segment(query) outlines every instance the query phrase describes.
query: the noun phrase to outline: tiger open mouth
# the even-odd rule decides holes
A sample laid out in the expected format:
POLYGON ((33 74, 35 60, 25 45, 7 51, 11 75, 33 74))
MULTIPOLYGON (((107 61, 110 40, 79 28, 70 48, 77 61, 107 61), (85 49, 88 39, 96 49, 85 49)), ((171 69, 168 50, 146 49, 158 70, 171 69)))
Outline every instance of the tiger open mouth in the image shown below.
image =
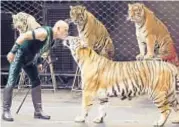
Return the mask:
POLYGON ((131 16, 126 16, 126 20, 128 21, 132 21, 132 20, 131 16))
POLYGON ((128 16, 127 19, 127 21, 131 21, 137 23, 141 23, 143 21, 141 17, 137 16, 136 17, 134 16, 135 17, 128 16))
POLYGON ((83 24, 83 21, 81 21, 77 19, 71 19, 71 20, 75 25, 79 25, 83 24))
POLYGON ((80 24, 80 21, 76 20, 74 20, 74 24, 80 24))

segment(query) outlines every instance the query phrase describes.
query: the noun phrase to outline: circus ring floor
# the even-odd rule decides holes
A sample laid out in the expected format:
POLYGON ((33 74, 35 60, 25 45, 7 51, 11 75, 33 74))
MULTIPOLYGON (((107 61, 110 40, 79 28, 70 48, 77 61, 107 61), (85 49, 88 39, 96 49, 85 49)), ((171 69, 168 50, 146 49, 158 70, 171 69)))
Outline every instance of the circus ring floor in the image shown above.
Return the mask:
MULTIPOLYGON (((13 99, 13 105, 11 109, 13 115, 15 120, 14 122, 7 122, 1 120, 1 126, 4 127, 152 127, 153 122, 159 117, 159 113, 157 109, 149 99, 145 96, 137 97, 130 101, 128 100, 121 101, 119 98, 111 98, 107 111, 107 115, 105 119, 103 124, 95 124, 92 122, 97 113, 97 103, 95 103, 88 116, 86 123, 74 123, 74 117, 80 113, 81 99, 81 92, 72 92, 69 90, 59 90, 54 93, 50 90, 42 90, 43 108, 46 114, 52 115, 50 120, 33 119, 33 108, 31 100, 31 96, 29 93, 28 95, 19 113, 20 114, 16 114, 17 109, 22 101, 28 89, 22 89, 13 99)), ((171 114, 165 126, 166 127, 179 127, 179 125, 175 125, 171 123, 171 118, 172 114, 171 114)), ((17 89, 14 90, 14 96, 17 92, 17 89)))

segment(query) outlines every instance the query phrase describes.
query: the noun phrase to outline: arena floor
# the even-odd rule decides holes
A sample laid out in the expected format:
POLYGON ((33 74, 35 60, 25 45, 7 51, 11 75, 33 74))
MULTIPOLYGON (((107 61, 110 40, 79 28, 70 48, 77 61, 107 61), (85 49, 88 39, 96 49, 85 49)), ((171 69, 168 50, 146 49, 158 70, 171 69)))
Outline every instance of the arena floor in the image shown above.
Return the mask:
MULTIPOLYGON (((59 90, 55 93, 50 90, 43 90, 43 101, 44 111, 50 115, 51 115, 51 120, 41 120, 33 118, 33 108, 30 93, 28 96, 18 115, 15 113, 22 100, 26 93, 27 89, 23 89, 14 97, 13 102, 12 114, 16 120, 13 122, 9 122, 1 121, 2 127, 58 127, 152 127, 153 122, 159 117, 159 113, 157 109, 150 100, 148 100, 146 96, 136 98, 131 101, 126 100, 121 102, 119 99, 115 98, 110 99, 109 107, 107 110, 108 114, 103 124, 94 124, 92 121, 95 116, 97 112, 97 104, 95 104, 90 113, 86 123, 82 124, 74 122, 75 116, 80 113, 81 97, 81 93, 72 92, 72 94, 70 90, 59 90)), ((172 125, 171 120, 171 116, 164 127, 178 127, 179 125, 172 125)), ((13 93, 16 94, 17 90, 13 93)))

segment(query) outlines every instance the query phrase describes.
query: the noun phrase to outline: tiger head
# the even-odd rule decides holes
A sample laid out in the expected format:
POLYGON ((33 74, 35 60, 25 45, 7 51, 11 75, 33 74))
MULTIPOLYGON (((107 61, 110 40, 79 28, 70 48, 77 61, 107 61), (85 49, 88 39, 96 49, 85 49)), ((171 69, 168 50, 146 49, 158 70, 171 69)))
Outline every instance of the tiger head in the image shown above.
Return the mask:
POLYGON ((83 26, 85 22, 87 17, 86 8, 86 7, 79 5, 75 6, 70 6, 70 17, 72 21, 73 23, 74 21, 74 24, 82 26, 82 24, 83 26))
POLYGON ((69 36, 67 38, 63 40, 63 45, 69 48, 71 52, 71 53, 75 60, 77 60, 83 56, 86 56, 88 53, 87 52, 89 49, 86 43, 85 45, 84 43, 79 37, 69 36), (82 52, 84 53, 81 53, 82 52))
POLYGON ((78 50, 81 46, 82 44, 81 43, 81 39, 79 37, 69 36, 63 40, 63 45, 67 47, 71 50, 72 53, 75 53, 77 49, 78 50))
POLYGON ((143 22, 145 17, 145 8, 144 10, 145 6, 143 4, 139 3, 136 3, 132 4, 128 4, 128 20, 130 20, 136 23, 140 23, 139 24, 143 22))
POLYGON ((39 22, 38 24, 35 18, 31 15, 23 12, 20 12, 15 15, 12 15, 13 24, 14 28, 18 30, 20 33, 24 33, 29 30, 32 30, 38 27, 40 27, 40 26, 39 22))

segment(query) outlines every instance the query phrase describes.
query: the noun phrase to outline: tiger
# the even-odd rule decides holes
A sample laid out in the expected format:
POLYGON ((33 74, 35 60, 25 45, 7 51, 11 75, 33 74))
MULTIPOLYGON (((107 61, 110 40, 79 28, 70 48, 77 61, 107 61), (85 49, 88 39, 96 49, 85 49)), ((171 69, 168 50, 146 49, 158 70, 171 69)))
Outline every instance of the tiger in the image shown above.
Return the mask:
MULTIPOLYGON (((16 29, 18 29, 20 33, 21 34, 25 33, 25 32, 33 30, 37 28, 41 27, 41 26, 32 15, 29 14, 24 12, 18 12, 20 13, 14 14, 12 16, 13 28, 16 29)), ((47 59, 48 55, 49 55, 49 51, 47 51, 42 54, 41 55, 42 58, 47 59)))
POLYGON ((177 97, 174 84, 175 84, 176 76, 178 76, 178 73, 176 69, 176 66, 170 63, 164 61, 154 60, 132 61, 128 61, 122 62, 110 60, 105 57, 98 54, 92 49, 83 43, 85 42, 78 37, 68 36, 62 43, 69 48, 73 57, 78 65, 81 71, 82 93, 82 110, 81 114, 75 118, 75 122, 85 122, 86 119, 91 106, 93 105, 93 101, 95 96, 99 102, 99 111, 98 115, 94 120, 95 123, 102 123, 106 114, 105 109, 107 106, 108 99, 110 95, 114 95, 118 97, 122 100, 127 99, 131 99, 139 95, 144 93, 148 94, 160 111, 161 115, 160 119, 153 126, 159 127, 163 126, 167 120, 172 108, 174 110, 176 115, 176 120, 172 122, 179 125, 179 102, 177 99, 177 97))
POLYGON ((176 65, 177 66, 179 66, 179 62, 178 57, 176 51, 174 42, 166 26, 162 21, 158 19, 152 11, 143 4, 141 3, 136 3, 132 4, 128 4, 128 17, 127 19, 135 23, 136 33, 136 35, 140 52, 136 57, 136 59, 151 59, 156 58, 154 59, 159 59, 170 62, 176 65))
POLYGON ((15 15, 12 15, 13 25, 13 26, 15 29, 19 29, 20 33, 24 33, 30 30, 34 30, 36 28, 41 27, 41 26, 32 15, 29 14, 24 12, 20 12, 15 15))
POLYGON ((87 10, 85 6, 77 5, 75 6, 70 6, 70 18, 71 20, 77 27, 80 38, 86 42, 88 46, 89 46, 93 49, 99 54, 109 59, 113 59, 114 57, 114 47, 113 42, 106 28, 102 23, 102 22, 97 19, 94 15, 87 10))

